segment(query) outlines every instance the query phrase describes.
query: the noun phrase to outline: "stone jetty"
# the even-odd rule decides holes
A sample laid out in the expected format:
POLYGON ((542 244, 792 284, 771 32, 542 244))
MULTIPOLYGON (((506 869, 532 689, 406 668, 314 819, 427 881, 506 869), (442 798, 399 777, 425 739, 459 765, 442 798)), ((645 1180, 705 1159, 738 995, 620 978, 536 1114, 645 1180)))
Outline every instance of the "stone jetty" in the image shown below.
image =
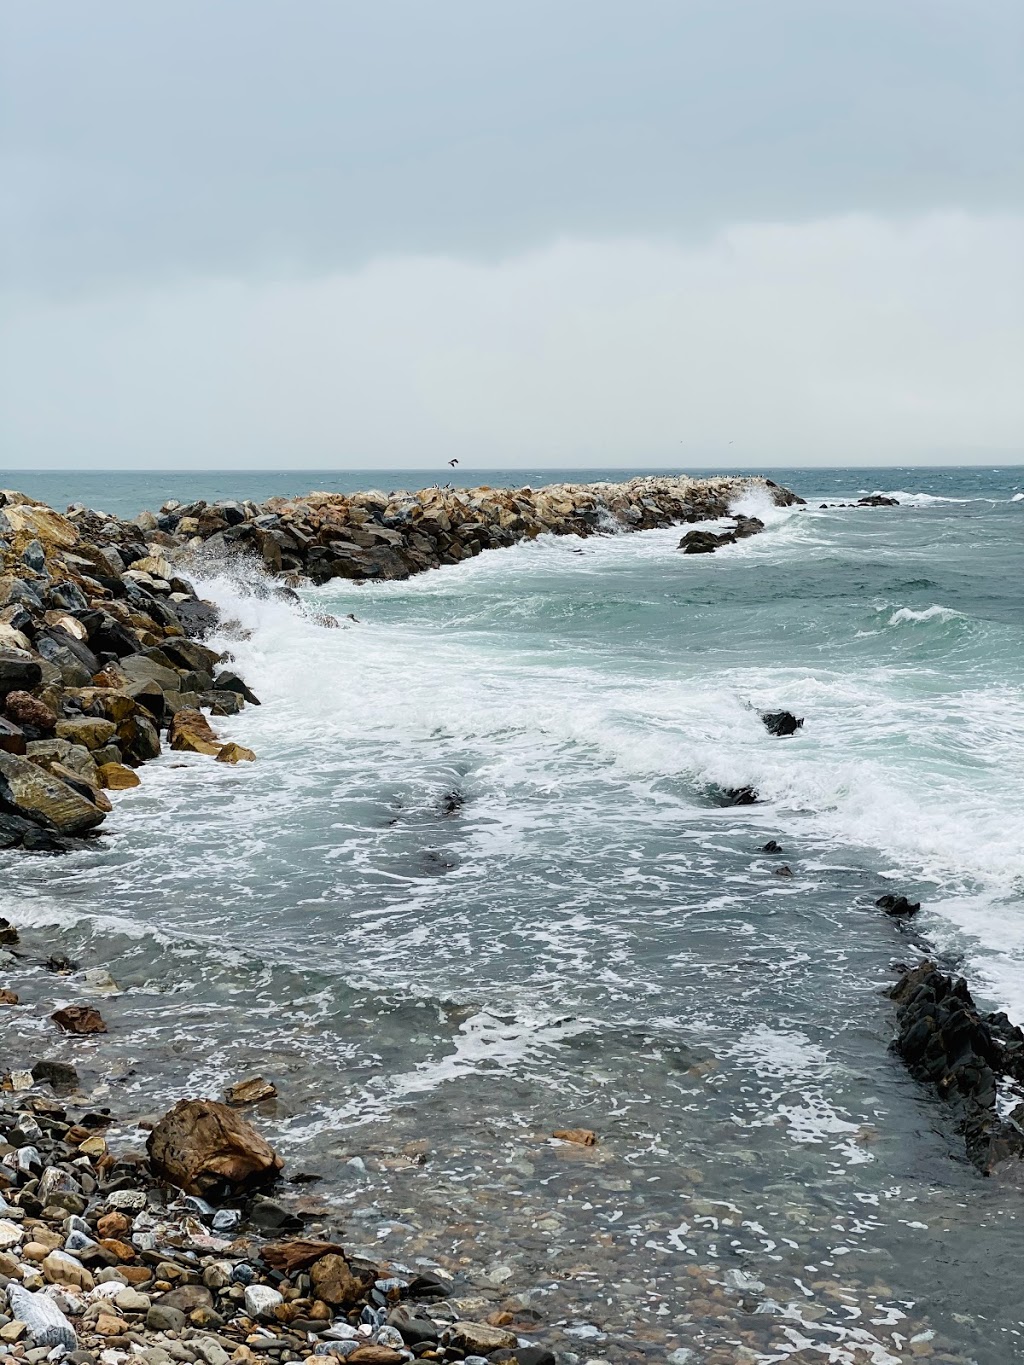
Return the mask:
MULTIPOLYGON (((278 593, 339 578, 361 581, 399 579, 545 534, 588 536, 604 532, 637 531, 727 517, 736 498, 758 488, 779 506, 803 501, 766 478, 645 477, 624 483, 560 484, 538 489, 432 487, 415 492, 311 493, 303 498, 168 504, 127 521, 75 504, 62 513, 15 491, 0 491, 0 847, 62 853, 93 834, 112 807, 106 792, 137 785, 136 769, 167 745, 233 763, 256 758, 242 745, 222 743, 207 716, 230 715, 258 700, 222 654, 202 642, 219 621, 216 605, 199 599, 190 579, 190 565, 232 559, 279 578, 278 593)), ((762 530, 759 519, 740 516, 709 548, 762 530)), ((693 532, 681 546, 693 552, 693 532)))
POLYGON ((319 584, 337 577, 356 580, 399 579, 546 534, 588 536, 604 532, 645 530, 729 516, 730 505, 745 492, 761 488, 776 505, 790 505, 804 501, 768 479, 731 477, 696 479, 683 476, 645 476, 622 483, 558 484, 536 489, 430 487, 414 493, 366 492, 347 494, 319 492, 295 499, 276 497, 263 502, 168 503, 147 524, 147 531, 167 536, 167 546, 218 553, 247 552, 273 573, 286 573, 319 584))

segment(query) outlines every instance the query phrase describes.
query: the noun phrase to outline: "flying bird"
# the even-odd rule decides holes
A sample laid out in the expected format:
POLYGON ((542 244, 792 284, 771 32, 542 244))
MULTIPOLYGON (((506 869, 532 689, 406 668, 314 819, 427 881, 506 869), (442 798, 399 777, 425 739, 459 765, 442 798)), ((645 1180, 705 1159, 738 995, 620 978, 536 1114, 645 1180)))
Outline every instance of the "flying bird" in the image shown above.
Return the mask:
POLYGON ((454 458, 448 461, 449 466, 452 467, 456 466, 459 462, 457 458, 454 458))

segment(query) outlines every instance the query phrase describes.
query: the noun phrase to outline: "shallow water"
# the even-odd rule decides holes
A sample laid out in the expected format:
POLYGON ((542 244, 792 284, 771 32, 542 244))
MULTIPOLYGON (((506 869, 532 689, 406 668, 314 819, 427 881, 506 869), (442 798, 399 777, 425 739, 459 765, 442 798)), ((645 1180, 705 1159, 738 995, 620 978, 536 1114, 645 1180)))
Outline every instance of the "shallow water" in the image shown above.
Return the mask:
MULTIPOLYGON (((980 997, 1024 1021, 1024 714, 1022 706, 1024 471, 795 471, 779 477, 809 498, 808 509, 766 512, 768 532, 705 558, 677 554, 678 531, 534 542, 402 583, 328 586, 305 597, 344 622, 340 631, 221 578, 206 585, 241 626, 223 638, 264 703, 219 727, 260 754, 251 769, 168 753, 118 805, 98 848, 63 860, 7 860, 3 912, 39 932, 57 922, 83 966, 106 963, 126 993, 105 1003, 110 1035, 47 1045, 49 1055, 73 1056, 97 1090, 140 1112, 257 1069, 276 1080, 282 1099, 260 1117, 293 1166, 316 1170, 351 1239, 458 1264, 488 1299, 513 1292, 561 1329, 580 1358, 636 1359, 686 1345, 753 1360, 975 1360, 987 1365, 1023 1357, 1014 1260, 1024 1249, 1014 1182, 982 1180, 966 1163, 947 1114, 889 1056, 891 967, 934 945, 960 964, 980 997), (925 902, 909 933, 879 914, 873 900, 893 886, 925 902), (899 509, 817 509, 875 489, 910 494, 899 509), (757 713, 786 706, 807 719, 794 739, 769 737, 757 713), (598 1131, 596 1149, 565 1148, 549 1134, 576 1125, 598 1131), (755 807, 722 808, 720 790, 751 783, 763 798, 755 807), (781 859, 757 852, 769 837, 785 846, 781 859)), ((16 982, 30 1008, 77 989, 30 968, 16 982)), ((27 1057, 43 1046, 42 1028, 10 1046, 27 1057)))

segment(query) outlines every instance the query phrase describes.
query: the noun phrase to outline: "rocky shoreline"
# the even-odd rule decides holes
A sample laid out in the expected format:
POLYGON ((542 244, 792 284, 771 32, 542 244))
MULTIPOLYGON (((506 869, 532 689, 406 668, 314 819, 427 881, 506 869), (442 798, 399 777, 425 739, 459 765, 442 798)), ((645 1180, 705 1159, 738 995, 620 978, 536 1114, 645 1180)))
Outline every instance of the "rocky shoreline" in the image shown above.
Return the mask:
MULTIPOLYGON (((190 562, 241 558, 282 579, 276 591, 288 594, 301 582, 319 584, 336 577, 363 581, 403 578, 544 534, 585 535, 723 518, 738 495, 760 488, 779 506, 802 501, 768 479, 642 478, 623 484, 557 485, 539 490, 429 488, 413 494, 312 494, 302 499, 272 498, 265 503, 167 504, 156 514, 145 512, 128 522, 76 505, 62 514, 17 492, 0 490, 0 847, 48 853, 67 851, 96 831, 112 808, 106 792, 137 785, 136 768, 161 753, 162 735, 171 748, 207 754, 226 764, 253 760, 252 751, 220 741, 204 714, 231 715, 258 700, 222 654, 201 643, 219 621, 216 606, 199 598, 191 582, 190 562)), ((702 552, 764 528, 759 519, 740 516, 734 532, 688 534, 680 544, 685 553, 702 552)))
MULTIPOLYGON (((419 1358, 554 1365, 536 1314, 518 1312, 513 1298, 487 1312, 472 1307, 457 1276, 439 1265, 406 1264, 353 1251, 326 1207, 309 1212, 280 1179, 280 1159, 235 1107, 200 1099, 141 1121, 83 1104, 73 1067, 44 1055, 29 1071, 0 1071, 0 1292, 0 1356, 31 1362, 68 1357, 77 1365, 122 1365, 139 1355, 150 1365, 336 1359, 379 1365, 419 1358)), ((69 851, 96 834, 111 805, 106 792, 136 785, 136 769, 167 745, 233 764, 256 755, 218 739, 209 719, 259 702, 225 656, 201 641, 218 625, 216 607, 200 599, 190 581, 190 563, 239 555, 279 576, 282 594, 303 582, 400 578, 544 533, 587 535, 724 518, 738 493, 761 485, 782 505, 800 500, 762 480, 658 480, 554 490, 476 490, 480 498, 442 488, 411 495, 312 495, 302 501, 175 506, 125 522, 76 507, 63 516, 16 494, 0 494, 0 845, 43 853, 69 851)), ((1006 1156, 1021 1154, 1014 1127, 997 1116, 996 1081, 1008 1056, 1016 1064, 1024 1036, 998 1016, 980 1016, 967 990, 928 962, 907 971, 897 989, 897 1050, 914 1075, 953 1100, 972 1161, 987 1173, 1006 1156)), ((708 553, 764 529, 758 518, 739 516, 731 529, 686 531, 681 552, 708 553)), ((86 1034, 106 1029, 98 1009, 71 1004, 50 1016, 64 1033, 86 1034)), ((785 711, 762 716, 772 735, 790 737, 805 722, 785 711)), ((710 1268, 700 1287, 715 1310, 739 1285, 722 1292, 710 1268)), ((594 1134, 561 1129, 553 1138, 590 1152, 594 1134)), ((17 942, 17 930, 0 921, 0 965, 17 942)), ((897 920, 918 908, 899 896, 880 907, 897 920)), ((265 1083, 253 1076, 235 1103, 255 1103, 265 1083)), ((694 1353, 683 1347, 668 1358, 691 1365, 694 1353)), ((0 1010, 17 998, 0 988, 0 1010)), ((51 970, 72 969, 57 954, 51 970)))

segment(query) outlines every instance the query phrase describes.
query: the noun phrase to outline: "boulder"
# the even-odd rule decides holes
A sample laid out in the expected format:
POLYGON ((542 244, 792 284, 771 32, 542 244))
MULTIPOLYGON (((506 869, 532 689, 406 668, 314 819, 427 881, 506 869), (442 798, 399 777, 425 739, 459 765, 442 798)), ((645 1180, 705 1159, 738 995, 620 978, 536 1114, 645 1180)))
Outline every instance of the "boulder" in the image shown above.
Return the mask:
POLYGON ((161 746, 158 732, 154 724, 142 714, 137 713, 125 719, 117 726, 117 743, 126 762, 130 764, 137 765, 156 757, 161 753, 161 746))
POLYGON ((225 1091, 225 1098, 228 1104, 233 1107, 240 1107, 261 1102, 275 1097, 278 1093, 274 1085, 260 1076, 254 1076, 234 1083, 225 1091))
POLYGON ((487 1324, 461 1320, 452 1324, 447 1330, 448 1343, 467 1355, 487 1356, 492 1351, 504 1348, 515 1348, 518 1343, 516 1335, 509 1330, 487 1324))
POLYGON ((282 1160, 253 1126, 227 1105, 203 1099, 181 1101, 165 1114, 150 1133, 147 1148, 155 1174, 189 1194, 210 1198, 254 1188, 274 1180, 283 1166, 282 1160))
POLYGON ((40 1348, 62 1347, 67 1351, 76 1351, 78 1343, 74 1328, 53 1298, 42 1292, 32 1292, 12 1282, 7 1284, 7 1296, 12 1315, 17 1320, 25 1323, 33 1341, 40 1348))
POLYGON ((171 749, 179 751, 188 751, 211 755, 219 755, 222 745, 206 718, 200 711, 189 708, 183 708, 174 715, 168 731, 171 749))
POLYGON ((105 1033, 108 1027, 97 1009, 91 1006, 79 1005, 70 1005, 57 1010, 50 1016, 61 1030, 68 1033, 77 1034, 105 1033))
POLYGON ((877 907, 882 908, 886 914, 896 918, 909 918, 915 915, 920 909, 920 902, 912 903, 904 896, 899 896, 891 894, 885 894, 877 899, 875 903, 877 907))
POLYGON ((124 790, 140 786, 140 780, 136 773, 129 768, 118 762, 108 762, 97 768, 97 776, 102 787, 107 790, 124 790))
POLYGON ((260 701, 240 676, 231 671, 224 671, 216 675, 214 682, 215 689, 219 691, 227 690, 237 693, 247 702, 254 705, 260 705, 260 701))
POLYGON ((79 1089, 80 1082, 78 1074, 74 1067, 64 1062, 54 1059, 43 1059, 33 1065, 31 1073, 35 1084, 49 1083, 56 1093, 65 1093, 79 1089))
POLYGON ((222 746, 217 754, 216 761, 231 764, 236 764, 241 761, 255 761, 256 753, 250 749, 235 743, 227 743, 222 746))
POLYGON ((81 745, 90 750, 101 748, 112 739, 116 731, 116 725, 114 721, 102 718, 84 716, 58 721, 55 728, 57 737, 69 740, 73 744, 81 745))
POLYGON ((203 638, 216 628, 219 620, 219 613, 216 607, 202 600, 191 600, 173 604, 173 611, 179 622, 185 636, 195 639, 203 638))
POLYGON ((899 500, 891 497, 876 494, 865 497, 859 499, 855 505, 859 507, 883 507, 900 506, 899 500))
POLYGON ((65 835, 80 833, 101 823, 105 815, 94 802, 71 788, 68 784, 26 759, 0 752, 0 811, 26 819, 46 830, 65 835))
POLYGON ((701 554, 712 553, 723 545, 735 543, 736 538, 734 534, 730 532, 717 533, 712 531, 703 531, 696 530, 688 532, 680 541, 678 548, 686 554, 701 554))
POLYGON ((27 740, 24 732, 18 725, 4 717, 0 717, 0 750, 17 755, 24 755, 27 747, 27 740))
POLYGON ((784 711, 761 713, 761 718, 768 732, 774 736, 781 737, 792 736, 804 723, 803 718, 797 718, 792 712, 784 711))
POLYGON ((723 804, 730 806, 740 806, 756 804, 759 800, 759 796, 755 788, 747 786, 737 788, 727 789, 723 792, 723 804))
POLYGON ((42 669, 38 660, 25 651, 11 648, 0 648, 0 698, 5 698, 11 693, 17 691, 28 691, 40 685, 42 681, 42 669))
POLYGON ((53 734, 58 720, 56 713, 42 701, 32 696, 28 691, 14 690, 7 695, 4 705, 5 715, 20 727, 35 732, 34 737, 53 734))

